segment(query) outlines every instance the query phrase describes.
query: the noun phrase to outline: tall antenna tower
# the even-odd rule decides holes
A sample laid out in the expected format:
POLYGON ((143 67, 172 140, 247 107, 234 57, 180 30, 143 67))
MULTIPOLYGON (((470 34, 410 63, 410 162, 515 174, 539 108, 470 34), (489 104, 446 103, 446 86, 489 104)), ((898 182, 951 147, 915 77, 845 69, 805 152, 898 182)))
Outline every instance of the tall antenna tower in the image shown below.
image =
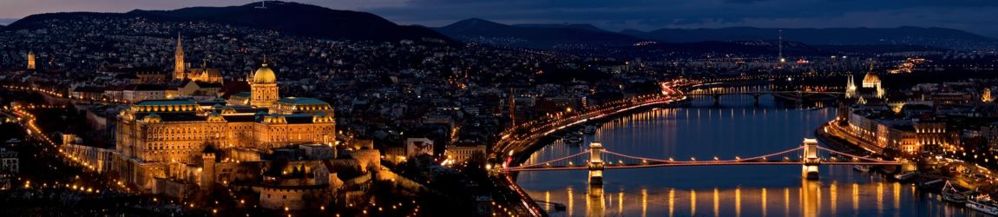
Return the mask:
POLYGON ((778 42, 778 61, 781 63, 785 63, 786 61, 786 59, 784 58, 782 50, 783 46, 782 40, 783 38, 783 30, 781 29, 777 31, 779 31, 778 42))
POLYGON ((516 127, 516 119, 515 115, 516 111, 515 98, 515 90, 512 88, 510 88, 510 91, 508 99, 509 113, 510 118, 511 122, 510 126, 516 127))
POLYGON ((260 6, 256 6, 255 8, 260 9, 266 9, 266 1, 262 1, 260 6))

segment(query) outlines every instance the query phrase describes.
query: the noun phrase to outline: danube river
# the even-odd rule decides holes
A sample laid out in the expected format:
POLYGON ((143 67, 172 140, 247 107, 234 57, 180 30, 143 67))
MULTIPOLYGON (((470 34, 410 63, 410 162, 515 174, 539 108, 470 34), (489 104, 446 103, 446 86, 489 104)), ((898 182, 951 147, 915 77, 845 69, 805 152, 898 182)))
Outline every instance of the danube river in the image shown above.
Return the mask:
MULTIPOLYGON (((540 203, 553 216, 955 216, 978 215, 973 211, 942 202, 937 194, 921 192, 912 185, 889 181, 880 175, 855 171, 849 166, 821 166, 820 181, 802 181, 800 166, 722 166, 718 167, 656 168, 605 171, 602 195, 588 193, 600 191, 588 188, 586 171, 552 171, 520 173, 517 181, 535 200, 555 203, 540 203), (564 205, 564 210, 557 210, 555 204, 564 205)), ((602 123, 594 135, 586 136, 584 145, 594 140, 602 142, 607 149, 623 154, 663 159, 671 157, 686 160, 692 158, 708 160, 714 158, 729 159, 770 153, 799 146, 804 138, 813 138, 813 129, 835 117, 835 110, 830 108, 799 108, 779 106, 772 96, 764 95, 757 106, 751 96, 723 96, 719 106, 714 106, 711 97, 695 98, 686 106, 654 109, 624 116, 602 123)), ((526 164, 544 161, 579 152, 586 148, 567 144, 559 140, 535 152, 526 164)), ((575 164, 584 163, 584 159, 577 159, 575 164)))

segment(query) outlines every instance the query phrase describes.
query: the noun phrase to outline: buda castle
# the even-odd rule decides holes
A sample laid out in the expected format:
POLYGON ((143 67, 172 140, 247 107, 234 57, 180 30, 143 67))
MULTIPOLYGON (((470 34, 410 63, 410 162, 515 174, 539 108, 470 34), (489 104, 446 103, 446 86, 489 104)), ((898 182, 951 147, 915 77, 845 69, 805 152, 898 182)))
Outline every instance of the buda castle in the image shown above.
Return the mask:
MULTIPOLYGON (((398 176, 380 164, 380 151, 374 149, 373 142, 338 138, 333 107, 328 103, 318 99, 303 97, 281 97, 276 73, 265 59, 260 67, 247 77, 249 92, 236 93, 224 98, 217 96, 190 95, 181 90, 176 94, 135 101, 118 113, 114 129, 115 145, 113 149, 80 145, 74 135, 65 135, 59 151, 73 160, 116 179, 118 185, 135 189, 140 192, 170 196, 174 198, 197 198, 211 192, 213 188, 221 187, 252 190, 263 208, 292 210, 329 205, 331 201, 350 203, 360 203, 366 200, 364 189, 369 189, 373 182, 388 182, 414 189, 420 189, 420 184, 398 176)), ((184 53, 178 37, 173 81, 221 84, 222 78, 217 71, 187 68, 183 61, 184 53)))
POLYGON ((275 72, 265 62, 253 75, 249 83, 251 88, 249 104, 232 105, 222 100, 197 101, 183 98, 138 101, 119 113, 116 132, 116 150, 125 162, 122 177, 136 185, 145 188, 153 188, 154 177, 168 177, 171 167, 181 167, 185 165, 201 165, 206 150, 266 150, 298 144, 321 144, 332 145, 336 140, 333 108, 327 103, 314 98, 292 97, 279 98, 275 72))

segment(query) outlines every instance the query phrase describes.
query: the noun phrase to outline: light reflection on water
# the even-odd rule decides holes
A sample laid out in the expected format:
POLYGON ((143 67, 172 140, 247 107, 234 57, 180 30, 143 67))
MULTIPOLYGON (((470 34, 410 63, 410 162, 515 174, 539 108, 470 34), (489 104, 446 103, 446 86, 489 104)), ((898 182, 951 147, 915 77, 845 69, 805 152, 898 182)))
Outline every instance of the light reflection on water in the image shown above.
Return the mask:
MULTIPOLYGON (((561 171, 527 172, 519 174, 518 182, 534 199, 564 204, 568 209, 556 213, 552 205, 544 205, 553 216, 954 216, 979 215, 975 212, 943 203, 937 195, 918 192, 913 185, 891 182, 880 176, 857 172, 846 166, 821 166, 821 181, 807 181, 800 178, 800 166, 725 166, 717 167, 656 168, 606 171, 603 188, 590 189, 586 179, 586 171, 561 171)), ((762 96, 757 108, 751 96, 724 96, 720 107, 711 107, 712 98, 694 99, 691 107, 657 109, 625 116, 605 123, 598 129, 595 136, 587 136, 584 144, 599 140, 609 150, 625 154, 656 158, 705 159, 716 157, 727 159, 763 154, 799 146, 804 137, 813 137, 813 129, 834 117, 834 109, 800 109, 775 107, 773 96, 762 96)), ((585 148, 564 144, 560 139, 533 154, 525 164, 529 164, 577 153, 585 148)), ((584 163, 584 158, 574 160, 575 164, 584 163)))

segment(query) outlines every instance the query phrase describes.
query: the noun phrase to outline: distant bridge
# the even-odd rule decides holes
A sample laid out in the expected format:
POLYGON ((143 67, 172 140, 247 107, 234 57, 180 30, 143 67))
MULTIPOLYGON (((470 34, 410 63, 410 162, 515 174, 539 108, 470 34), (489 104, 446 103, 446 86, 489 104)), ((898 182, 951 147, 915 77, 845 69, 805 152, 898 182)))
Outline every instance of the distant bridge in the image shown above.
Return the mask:
POLYGON ((726 95, 745 95, 752 96, 757 104, 761 96, 764 95, 775 95, 779 94, 790 95, 796 95, 801 98, 806 94, 813 95, 843 95, 845 92, 838 91, 816 90, 777 90, 755 89, 724 88, 719 90, 713 89, 700 89, 683 93, 683 95, 691 97, 696 96, 709 96, 713 98, 714 105, 720 103, 720 97, 726 95))
POLYGON ((718 159, 698 160, 692 158, 688 160, 661 159, 628 155, 606 150, 601 143, 595 142, 590 144, 589 149, 581 152, 542 162, 504 168, 508 172, 547 171, 564 170, 589 170, 590 183, 602 184, 602 171, 608 169, 629 169, 663 167, 723 166, 781 165, 803 165, 802 176, 811 179, 818 179, 818 165, 865 165, 870 166, 883 165, 887 166, 894 165, 902 165, 900 161, 892 161, 862 156, 858 156, 818 146, 815 139, 805 139, 801 146, 758 156, 743 158, 737 157, 733 159, 718 159), (576 164, 571 160, 584 155, 589 155, 588 160, 583 163, 576 164), (821 157, 819 151, 829 152, 829 157, 821 157), (616 158, 616 162, 609 160, 603 156, 616 158))

